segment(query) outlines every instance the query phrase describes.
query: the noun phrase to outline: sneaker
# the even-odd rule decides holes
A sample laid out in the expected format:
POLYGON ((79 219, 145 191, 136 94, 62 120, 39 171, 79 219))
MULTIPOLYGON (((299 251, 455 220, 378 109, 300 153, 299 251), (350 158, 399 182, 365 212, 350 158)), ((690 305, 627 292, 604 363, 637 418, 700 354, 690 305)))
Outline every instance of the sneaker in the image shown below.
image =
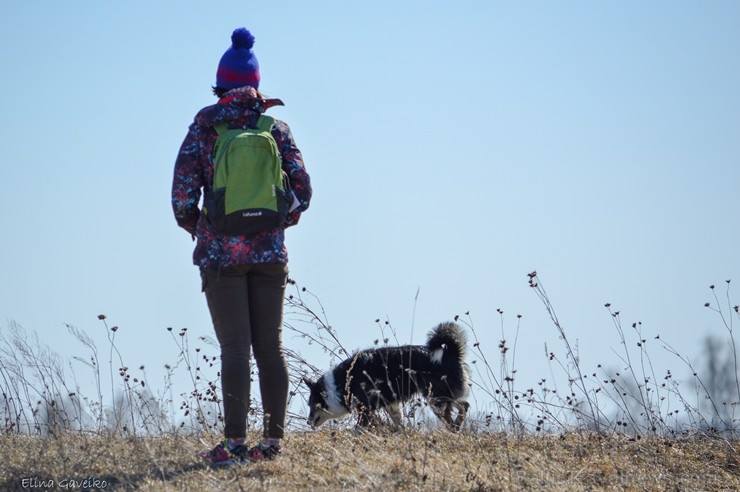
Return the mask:
POLYGON ((213 467, 221 467, 239 465, 245 464, 251 460, 250 455, 251 450, 243 445, 238 445, 232 448, 228 445, 228 441, 224 441, 216 446, 211 450, 200 453, 201 460, 202 459, 213 467))
POLYGON ((248 450, 247 455, 248 459, 251 463, 255 463, 272 460, 281 454, 281 447, 278 445, 273 445, 265 446, 261 443, 248 450))

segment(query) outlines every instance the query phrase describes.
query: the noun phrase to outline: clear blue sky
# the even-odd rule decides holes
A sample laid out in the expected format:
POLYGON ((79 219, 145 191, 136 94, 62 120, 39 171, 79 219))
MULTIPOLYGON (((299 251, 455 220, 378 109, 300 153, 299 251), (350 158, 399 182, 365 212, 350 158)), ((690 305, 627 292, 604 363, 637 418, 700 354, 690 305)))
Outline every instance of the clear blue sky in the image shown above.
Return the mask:
MULTIPOLYGON (((351 348, 368 347, 380 334, 373 320, 390 318, 403 342, 421 343, 431 325, 469 310, 490 359, 496 361, 502 322, 510 339, 522 313, 516 360, 522 387, 549 375, 543 345, 563 353, 554 328, 527 282, 526 273, 537 269, 571 338, 578 341, 584 367, 620 362, 612 351, 621 349, 605 301, 621 311, 626 324, 640 320, 647 335, 659 335, 697 362, 705 333, 725 334, 716 317, 702 305, 710 299, 708 285, 740 280, 740 3, 734 1, 520 2, 264 2, 45 2, 12 0, 4 3, 0 26, 0 90, 3 191, 0 195, 0 324, 13 319, 65 357, 83 352, 64 327, 67 322, 104 340, 98 313, 120 327, 117 342, 129 366, 159 367, 175 357, 165 327, 188 327, 195 336, 213 334, 188 235, 174 224, 169 201, 172 167, 180 144, 197 109, 212 103, 216 67, 233 29, 244 25, 254 32, 264 91, 287 104, 271 113, 289 122, 313 180, 315 199, 299 226, 287 232, 292 277, 319 296, 339 337, 351 348)), ((682 365, 655 347, 655 365, 682 374, 682 365)), ((306 349, 313 365, 329 367, 328 355, 306 349)), ((285 345, 304 350, 302 342, 286 334, 285 345)))

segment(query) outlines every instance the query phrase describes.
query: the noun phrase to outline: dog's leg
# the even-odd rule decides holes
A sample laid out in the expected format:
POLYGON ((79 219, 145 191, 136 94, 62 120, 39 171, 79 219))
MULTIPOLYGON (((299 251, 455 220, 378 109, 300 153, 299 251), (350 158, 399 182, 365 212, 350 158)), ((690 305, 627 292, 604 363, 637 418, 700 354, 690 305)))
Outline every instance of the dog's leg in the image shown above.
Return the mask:
POLYGON ((452 425, 452 403, 450 402, 446 402, 444 408, 444 419, 443 419, 448 426, 452 425))
POLYGON ((402 428, 403 426, 401 405, 398 402, 387 405, 385 409, 387 413, 392 421, 395 428, 398 429, 402 428))
POLYGON ((470 406, 468 402, 463 400, 460 400, 453 403, 458 413, 456 419, 450 423, 451 430, 454 432, 460 431, 463 423, 466 418, 469 407, 470 406))
POLYGON ((434 413, 445 425, 450 432, 458 432, 461 428, 463 423, 466 418, 467 412, 469 407, 469 403, 463 400, 453 401, 442 401, 439 399, 428 399, 429 403, 434 413), (456 416, 453 420, 453 407, 457 412, 456 416))
POLYGON ((449 427, 451 423, 452 419, 451 414, 451 407, 450 403, 436 398, 429 398, 428 402, 434 414, 449 427))

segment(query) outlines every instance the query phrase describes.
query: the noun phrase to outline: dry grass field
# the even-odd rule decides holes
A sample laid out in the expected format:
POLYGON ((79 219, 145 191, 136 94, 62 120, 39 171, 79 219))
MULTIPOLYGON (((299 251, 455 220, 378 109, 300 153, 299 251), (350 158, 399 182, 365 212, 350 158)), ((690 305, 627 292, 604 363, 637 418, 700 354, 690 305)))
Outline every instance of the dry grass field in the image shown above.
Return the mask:
POLYGON ((123 438, 68 433, 51 439, 9 434, 0 438, 3 454, 0 464, 0 489, 5 490, 99 490, 194 491, 257 490, 295 491, 322 490, 479 490, 502 491, 525 490, 576 491, 604 490, 637 491, 723 491, 740 490, 740 442, 699 436, 685 439, 633 438, 618 435, 600 436, 577 433, 558 435, 531 435, 517 437, 507 433, 469 433, 453 434, 443 430, 357 433, 351 430, 324 430, 288 433, 282 456, 273 462, 214 470, 199 461, 195 454, 217 441, 215 437, 174 436, 123 438))
MULTIPOLYGON (((619 311, 606 304, 622 349, 620 371, 583 367, 535 272, 530 273, 528 282, 546 309, 563 344, 547 354, 552 377, 560 379, 560 385, 544 377, 534 386, 515 380, 516 333, 513 344, 503 336, 497 348, 481 346, 472 319, 459 317, 470 336, 469 363, 474 366, 473 389, 487 402, 471 412, 460 434, 439 429, 419 400, 405 405, 406 429, 394 433, 383 426, 358 434, 350 417, 313 432, 307 429, 303 407, 289 414, 283 455, 273 462, 214 470, 198 459, 198 452, 213 448, 223 427, 219 396, 218 358, 205 338, 192 339, 186 329, 165 328, 175 350, 162 388, 150 383, 143 366, 127 365, 128 356, 118 352, 116 336, 127 336, 126 329, 108 325, 104 315, 99 316, 106 336, 101 349, 89 334, 69 326, 83 353, 72 360, 93 388, 91 393, 80 392, 75 373, 48 347, 13 322, 0 332, 0 490, 83 490, 206 491, 253 490, 297 491, 380 490, 593 491, 740 491, 740 372, 740 358, 733 330, 740 318, 740 306, 730 303, 729 280, 722 298, 711 285, 713 302, 705 304, 715 315, 726 334, 725 352, 709 352, 706 365, 695 367, 665 340, 643 334, 641 324, 623 325, 619 311), (688 381, 673 377, 676 371, 656 372, 650 360, 651 350, 667 350, 692 376, 688 381), (173 381, 186 384, 174 392, 173 381)), ((299 404, 307 399, 300 376, 321 371, 297 351, 298 340, 318 346, 336 362, 349 353, 325 318, 321 304, 309 291, 297 287, 286 299, 286 328, 294 337, 286 351, 292 379, 291 396, 299 404)), ((390 323, 377 321, 381 336, 375 343, 393 343, 397 337, 390 323)), ((261 404, 254 397, 250 407, 250 429, 261 429, 261 404)))

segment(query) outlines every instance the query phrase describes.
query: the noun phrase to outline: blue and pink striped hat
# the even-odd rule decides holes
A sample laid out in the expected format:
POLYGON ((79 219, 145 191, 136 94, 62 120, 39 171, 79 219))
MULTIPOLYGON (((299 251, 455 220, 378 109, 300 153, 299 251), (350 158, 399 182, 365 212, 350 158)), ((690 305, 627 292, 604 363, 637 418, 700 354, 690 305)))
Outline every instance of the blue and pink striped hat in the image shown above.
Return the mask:
POLYGON ((255 37, 245 28, 239 28, 233 31, 231 38, 232 42, 232 46, 225 52, 220 61, 217 72, 216 87, 228 90, 248 85, 256 89, 258 88, 260 79, 259 66, 257 59, 251 49, 254 43, 255 37))

